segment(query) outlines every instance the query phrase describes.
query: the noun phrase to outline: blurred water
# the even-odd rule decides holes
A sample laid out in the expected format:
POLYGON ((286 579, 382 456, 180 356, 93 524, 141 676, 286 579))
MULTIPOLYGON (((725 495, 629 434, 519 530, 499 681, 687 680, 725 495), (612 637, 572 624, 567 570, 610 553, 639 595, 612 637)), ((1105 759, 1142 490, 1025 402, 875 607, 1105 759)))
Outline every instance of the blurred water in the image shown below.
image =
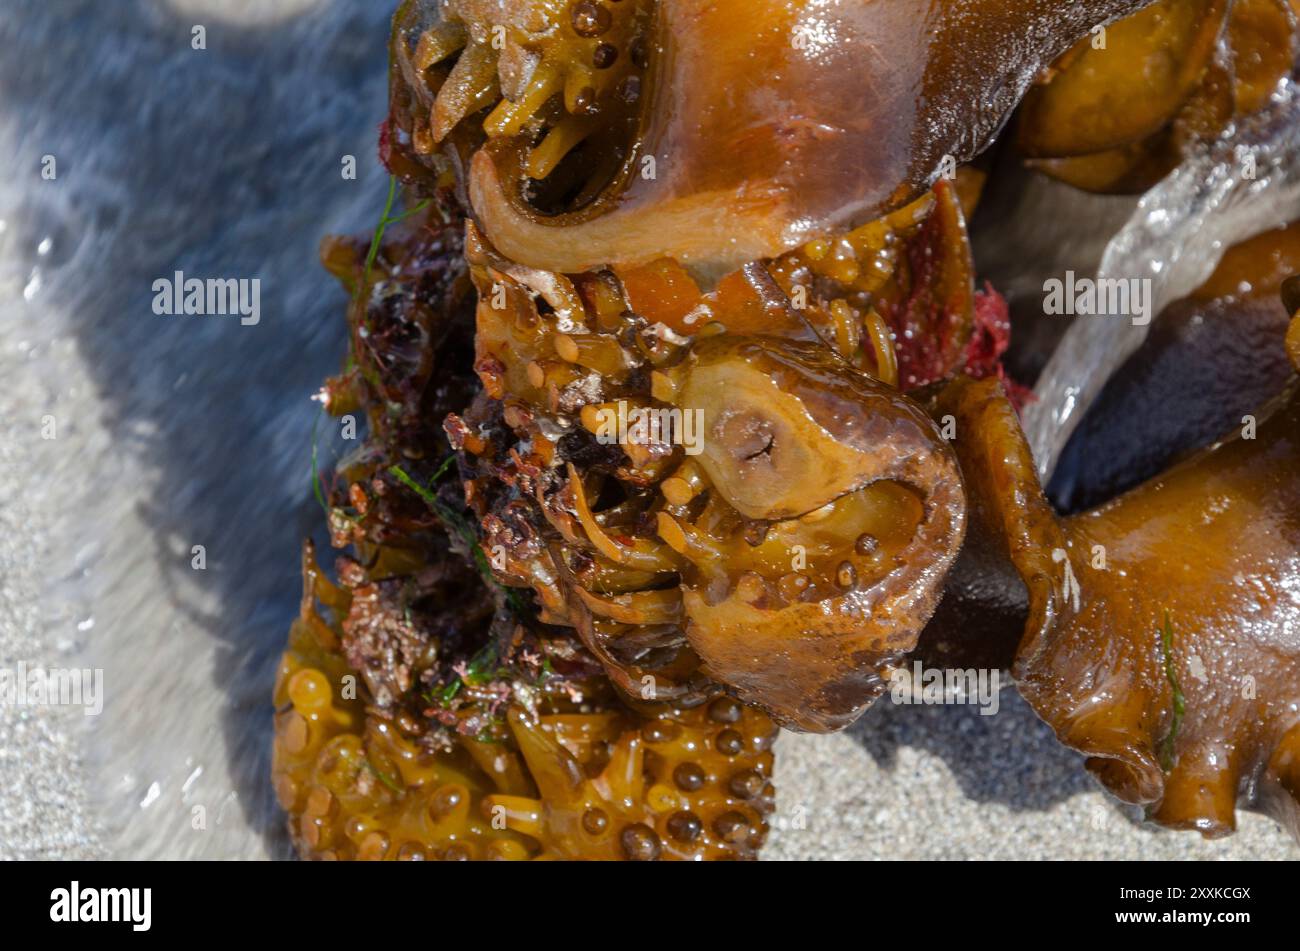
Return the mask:
MULTIPOLYGON (((1267 108, 1227 129, 1222 137, 1189 156, 1181 166, 1143 196, 1132 216, 1108 244, 1096 274, 1097 280, 1147 280, 1152 293, 1151 315, 1158 315, 1168 305, 1191 292, 1210 276, 1226 249, 1257 234, 1285 225, 1300 217, 1300 87, 1288 77, 1267 108)), ((1117 316, 1074 320, 1047 364, 1035 389, 1038 400, 1027 407, 1022 421, 1042 479, 1046 485, 1072 435, 1109 380, 1146 339, 1151 326, 1117 316)))
MULTIPOLYGON (((107 706, 83 737, 81 717, 56 719, 59 736, 71 735, 65 788, 76 790, 75 750, 86 749, 85 813, 68 806, 0 839, 13 852, 39 852, 50 823, 89 820, 84 843, 97 838, 116 855, 257 856, 283 850, 266 774, 270 677, 297 599, 296 546, 321 521, 306 492, 313 391, 343 353, 342 295, 315 263, 318 240, 329 231, 369 231, 382 208, 384 177, 373 158, 376 122, 384 115, 387 4, 334 0, 5 0, 0 25, 0 300, 7 446, 19 456, 4 487, 50 527, 38 550, 40 631, 23 631, 33 642, 4 645, 10 662, 32 652, 105 669, 107 706), (151 284, 180 270, 190 277, 258 278, 262 319, 253 327, 224 316, 156 316, 151 284), (357 181, 342 177, 344 155, 357 157, 357 181), (40 439, 45 415, 57 419, 57 439, 40 439), (192 568, 194 545, 206 547, 206 570, 192 568), (195 25, 206 27, 206 49, 193 49, 195 25), (53 180, 41 178, 47 154, 55 159, 53 180)), ((27 801, 36 792, 17 780, 8 795, 27 801)), ((0 543, 32 550, 33 539, 10 536, 0 543)), ((9 757, 34 763, 35 750, 10 750, 9 757)))

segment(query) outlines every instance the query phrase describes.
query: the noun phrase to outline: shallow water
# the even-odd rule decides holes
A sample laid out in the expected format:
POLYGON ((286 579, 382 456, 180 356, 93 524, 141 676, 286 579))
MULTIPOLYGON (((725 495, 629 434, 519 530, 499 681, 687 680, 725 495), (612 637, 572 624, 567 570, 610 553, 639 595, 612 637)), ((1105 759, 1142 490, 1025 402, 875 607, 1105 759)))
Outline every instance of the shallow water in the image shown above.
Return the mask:
MULTIPOLYGON (((317 242, 328 231, 369 231, 382 206, 386 177, 374 160, 375 126, 384 113, 386 4, 333 2, 255 3, 9 0, 0 25, 0 158, 11 171, 0 184, 5 390, 3 409, 23 503, 48 529, 38 556, 40 631, 13 651, 46 650, 62 662, 104 668, 107 700, 101 717, 61 719, 70 751, 81 748, 84 780, 81 819, 66 808, 43 821, 84 822, 85 834, 115 855, 255 856, 283 851, 266 779, 270 675, 298 597, 297 546, 321 521, 307 491, 314 388, 341 360, 343 296, 316 264, 317 242), (234 316, 157 316, 152 283, 179 270, 189 277, 260 280, 260 320, 253 326, 234 316), (57 439, 40 439, 45 415, 57 420, 57 439), (357 179, 342 177, 345 155, 357 157, 357 179), (193 49, 193 26, 206 26, 206 49, 193 49), (55 156, 54 179, 41 179, 45 155, 55 156), (206 567, 193 568, 195 545, 203 545, 206 567)), ((25 851, 40 828, 6 834, 9 848, 25 851)), ((3 543, 32 548, 11 535, 3 543)))

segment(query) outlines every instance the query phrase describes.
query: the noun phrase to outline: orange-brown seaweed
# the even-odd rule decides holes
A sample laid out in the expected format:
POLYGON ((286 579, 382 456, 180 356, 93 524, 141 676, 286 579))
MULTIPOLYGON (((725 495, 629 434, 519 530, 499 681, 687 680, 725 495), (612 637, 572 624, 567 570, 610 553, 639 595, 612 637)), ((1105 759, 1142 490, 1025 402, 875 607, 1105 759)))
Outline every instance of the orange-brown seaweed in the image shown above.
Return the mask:
POLYGON ((1103 193, 1141 193, 1174 169, 1195 142, 1215 138, 1235 119, 1260 110, 1292 67, 1300 24, 1297 5, 1286 0, 1159 0, 1142 10, 1080 40, 1025 97, 1018 114, 1017 143, 1034 168, 1077 187, 1103 193))
POLYGON ((662 0, 658 3, 585 4, 606 11, 598 24, 619 52, 613 69, 634 68, 617 83, 600 84, 572 15, 583 3, 521 2, 504 26, 473 2, 459 0, 448 20, 428 22, 410 5, 399 14, 396 50, 411 102, 404 121, 417 155, 430 156, 445 139, 463 170, 470 205, 489 241, 511 261, 556 272, 573 273, 608 264, 636 266, 664 257, 718 274, 877 218, 923 194, 947 165, 970 159, 987 145, 1037 73, 1095 25, 1143 6, 1142 0, 1102 0, 1065 4, 1043 0, 943 0, 920 11, 912 0, 857 0, 845 3, 662 0), (590 150, 586 178, 564 183, 569 200, 538 202, 538 174, 564 166, 552 156, 614 129, 616 134, 590 150), (454 136, 452 120, 492 106, 482 128, 454 136), (563 111, 547 115, 538 108, 564 84, 563 111), (451 73, 429 68, 464 48, 451 73), (590 111, 575 109, 576 88, 588 88, 590 111), (503 51, 494 50, 487 37, 503 28, 503 51))
POLYGON ((883 673, 914 646, 963 538, 966 502, 952 451, 932 420, 904 391, 970 365, 982 336, 962 213, 953 189, 943 184, 911 207, 847 235, 726 276, 706 294, 676 262, 565 275, 511 263, 471 225, 466 248, 479 295, 475 365, 487 398, 449 426, 455 443, 474 458, 470 496, 503 582, 532 589, 549 623, 573 626, 624 692, 635 698, 680 702, 726 690, 794 729, 825 731, 844 727, 884 691, 883 673), (922 352, 900 348, 904 320, 922 352))
POLYGON ((379 708, 342 653, 343 630, 327 618, 346 611, 350 593, 326 581, 309 548, 304 556, 304 598, 277 676, 273 780, 279 802, 289 815, 291 837, 303 858, 359 860, 692 859, 753 858, 763 841, 773 800, 771 742, 776 728, 760 714, 726 698, 692 710, 668 708, 641 716, 618 704, 600 678, 544 681, 494 714, 487 698, 456 711, 459 723, 482 718, 487 724, 470 733, 456 729, 439 739, 420 716, 379 708))
MULTIPOLYGON (((767 835, 776 726, 824 733, 853 723, 917 644, 927 660, 1011 667, 1023 696, 1110 790, 1164 825, 1227 834, 1239 801, 1262 806, 1300 835, 1300 383, 1170 470, 1096 508, 1064 518, 1044 498, 1000 362, 1011 326, 1005 301, 978 283, 966 227, 985 175, 969 166, 1026 94, 1012 134, 1033 165, 1081 188, 1114 192, 1149 187, 1198 142, 1263 106, 1292 62, 1298 19, 1288 0, 1016 0, 721 2, 698 0, 405 0, 395 16, 382 159, 428 206, 372 246, 333 239, 322 256, 350 290, 351 360, 321 394, 329 412, 365 411, 371 435, 320 489, 337 558, 337 584, 304 552, 305 595, 275 687, 274 782, 299 853, 317 859, 751 859, 767 835)), ((1220 319, 1279 290, 1294 318, 1282 344, 1300 370, 1296 230, 1282 229, 1233 250, 1191 303, 1220 319)))

